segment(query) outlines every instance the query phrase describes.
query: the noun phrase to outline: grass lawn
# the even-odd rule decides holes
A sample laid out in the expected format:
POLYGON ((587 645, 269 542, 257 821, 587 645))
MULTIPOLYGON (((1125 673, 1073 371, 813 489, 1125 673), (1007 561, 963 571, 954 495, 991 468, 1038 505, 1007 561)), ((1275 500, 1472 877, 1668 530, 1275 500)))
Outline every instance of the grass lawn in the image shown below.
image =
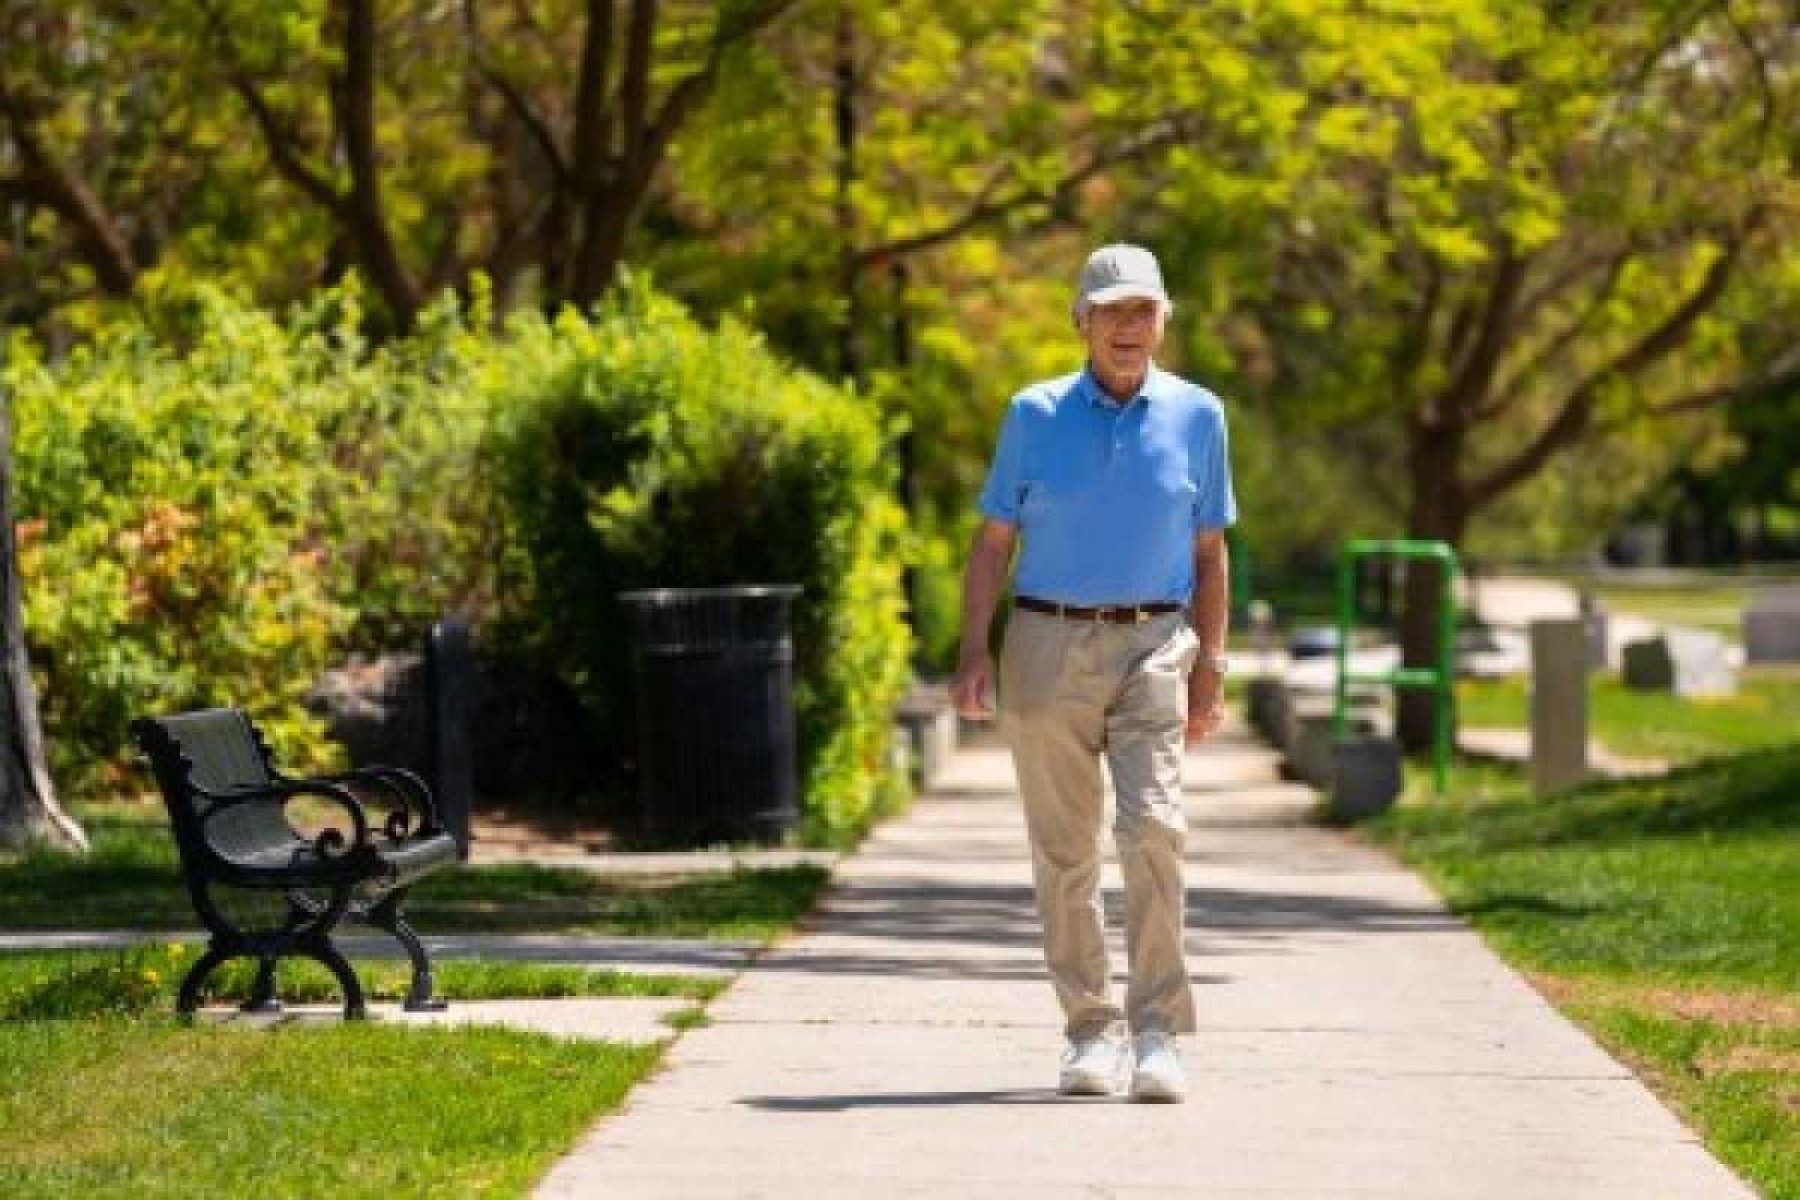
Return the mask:
MULTIPOLYGON (((508 865, 456 868, 425 879, 408 900, 409 917, 422 932, 589 932, 598 934, 737 938, 766 941, 780 934, 809 909, 830 875, 824 868, 808 865, 669 879, 607 878, 576 869, 508 865)), ((0 861, 0 927, 16 930, 107 928, 160 930, 198 928, 188 896, 180 881, 173 841, 159 804, 118 804, 85 806, 77 811, 93 845, 86 857, 44 850, 0 861)))
POLYGON ((0 1029, 0 1193, 10 1198, 121 1195, 140 1197, 248 1196, 277 1197, 518 1196, 600 1116, 616 1107, 632 1085, 656 1066, 663 1044, 635 1045, 568 1040, 493 1028, 431 1029, 361 1024, 259 1031, 181 1027, 168 1019, 6 1022, 0 1029))
MULTIPOLYGON (((168 943, 121 950, 95 950, 0 953, 0 1020, 173 1012, 178 983, 201 950, 199 945, 168 943)), ((723 976, 644 974, 566 964, 546 964, 483 960, 445 960, 432 964, 437 993, 450 1000, 595 997, 684 998, 705 1002, 717 996, 730 982, 723 976)), ((334 978, 320 965, 309 960, 283 960, 278 970, 277 993, 284 1002, 339 1004, 342 998, 334 978)), ((406 996, 411 974, 405 961, 360 961, 353 964, 369 1001, 398 1001, 406 996)), ((214 971, 203 999, 207 1002, 234 1002, 248 997, 256 964, 237 959, 214 971)))
MULTIPOLYGON (((137 1196, 251 1195, 288 1196, 523 1195, 542 1172, 659 1061, 663 1044, 633 1045, 562 1039, 496 1028, 428 1029, 366 1023, 258 1030, 184 1026, 170 1018, 175 988, 196 949, 175 943, 125 950, 0 955, 0 1129, 0 1196, 17 1197, 117 1194, 137 1196)), ((722 978, 642 975, 525 963, 445 962, 438 973, 440 991, 453 999, 531 996, 674 996, 706 1001, 726 986, 722 978)), ((313 963, 284 964, 280 990, 285 1000, 338 1002, 335 984, 313 963)), ((401 963, 359 966, 373 997, 399 998, 407 980, 401 963)), ((225 999, 248 995, 251 967, 221 973, 225 999)), ((669 1033, 705 1022, 698 1006, 678 1012, 669 1033)))
MULTIPOLYGON (((199 947, 163 943, 124 951, 0 955, 0 1196, 494 1196, 524 1196, 541 1173, 659 1062, 663 1046, 568 1040, 498 1028, 417 1028, 367 1023, 254 1030, 181 1025, 171 1017, 175 989, 199 947)), ((456 869, 416 888, 408 909, 422 931, 584 931, 607 934, 772 939, 810 909, 830 873, 810 866, 666 879, 608 879, 581 870, 509 866, 456 869)), ((0 928, 190 930, 197 927, 160 806, 113 803, 79 810, 94 847, 86 857, 42 851, 0 860, 0 928)), ((671 1018, 669 1035, 706 1022, 702 1005, 726 985, 718 978, 649 976, 527 963, 441 961, 434 966, 439 992, 451 999, 593 995, 681 997, 698 1002, 671 1018)), ((339 1003, 335 982, 316 963, 283 963, 276 991, 286 1001, 339 1003)), ((403 961, 356 962, 370 999, 398 999, 409 981, 403 961)), ((215 975, 214 1000, 246 997, 254 968, 236 962, 215 975)))
MULTIPOLYGON (((1726 755, 1800 740, 1800 672, 1789 668, 1752 668, 1741 672, 1739 693, 1729 697, 1692 699, 1626 689, 1612 672, 1594 677, 1589 690, 1591 732, 1611 751, 1630 757, 1658 758, 1674 762, 1689 762, 1714 755, 1726 755)), ((1519 679, 1458 681, 1458 703, 1462 723, 1469 728, 1494 726, 1523 727, 1529 721, 1526 682, 1519 679)))
POLYGON ((1800 745, 1698 763, 1659 779, 1594 783, 1544 801, 1533 797, 1524 774, 1510 768, 1459 765, 1448 802, 1431 801, 1421 773, 1401 805, 1363 827, 1368 837, 1395 850, 1429 877, 1453 909, 1478 927, 1492 945, 1682 1112, 1718 1154, 1772 1197, 1800 1199, 1800 886, 1800 837, 1800 745))
POLYGON ((1610 612, 1637 616, 1663 623, 1671 623, 1712 630, 1735 642, 1742 639, 1742 613, 1747 604, 1751 588, 1742 584, 1714 583, 1685 583, 1663 586, 1642 584, 1598 583, 1593 588, 1602 608, 1610 612))

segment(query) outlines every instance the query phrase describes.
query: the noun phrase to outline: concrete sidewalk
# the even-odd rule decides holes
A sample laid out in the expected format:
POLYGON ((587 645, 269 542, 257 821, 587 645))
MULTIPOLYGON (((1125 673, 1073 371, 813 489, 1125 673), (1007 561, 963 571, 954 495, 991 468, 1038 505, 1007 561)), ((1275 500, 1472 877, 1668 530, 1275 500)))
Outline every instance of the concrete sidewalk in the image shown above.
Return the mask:
POLYGON ((711 1009, 712 1025, 682 1036, 666 1066, 543 1181, 543 1196, 676 1197, 1065 1197, 1181 1195, 1216 1197, 1750 1197, 1642 1086, 1505 967, 1413 876, 1348 836, 1305 825, 1311 793, 1276 780, 1273 755, 1234 731, 1190 758, 1190 962, 1199 990, 1202 1030, 1184 1044, 1192 1095, 1178 1107, 1054 1095, 1060 1019, 1041 966, 1023 831, 1008 761, 999 749, 961 753, 944 784, 842 866, 826 908, 799 937, 762 957, 711 1009))

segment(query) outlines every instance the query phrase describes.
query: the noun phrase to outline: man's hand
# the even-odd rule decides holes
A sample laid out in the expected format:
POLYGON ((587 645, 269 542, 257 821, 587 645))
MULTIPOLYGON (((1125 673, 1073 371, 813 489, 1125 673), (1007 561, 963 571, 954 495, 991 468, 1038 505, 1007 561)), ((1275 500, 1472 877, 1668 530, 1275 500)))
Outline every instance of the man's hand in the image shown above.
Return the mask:
POLYGON ((988 698, 992 691, 994 673, 991 655, 983 652, 961 661, 950 682, 950 695, 956 711, 960 716, 974 720, 991 720, 995 715, 988 698))
POLYGON ((1188 677, 1188 715, 1185 730, 1185 742, 1190 745, 1198 744, 1219 727, 1224 717, 1223 700, 1223 676, 1209 667, 1202 665, 1195 668, 1188 677))

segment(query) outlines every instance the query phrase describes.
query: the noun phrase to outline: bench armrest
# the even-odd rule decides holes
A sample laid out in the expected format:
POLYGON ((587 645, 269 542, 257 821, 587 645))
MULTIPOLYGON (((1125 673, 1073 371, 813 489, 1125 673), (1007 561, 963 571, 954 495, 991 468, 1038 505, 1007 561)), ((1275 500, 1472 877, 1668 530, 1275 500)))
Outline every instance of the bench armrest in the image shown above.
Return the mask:
POLYGON ((216 853, 221 853, 206 833, 206 826, 221 813, 254 801, 274 799, 284 801, 300 796, 310 796, 335 802, 348 813, 354 837, 348 840, 337 827, 326 827, 312 842, 322 858, 336 858, 356 849, 372 848, 369 822, 363 804, 346 788, 324 780, 283 778, 271 785, 218 792, 195 786, 193 790, 210 804, 201 821, 201 834, 209 849, 216 853))
MULTIPOLYGON (((398 823, 391 815, 383 831, 393 840, 400 841, 416 828, 419 832, 439 832, 444 826, 430 790, 419 776, 403 768, 384 765, 371 765, 345 772, 319 777, 315 781, 333 785, 359 785, 377 788, 398 801, 404 815, 398 823)), ((277 778, 283 782, 304 782, 278 774, 277 778)))

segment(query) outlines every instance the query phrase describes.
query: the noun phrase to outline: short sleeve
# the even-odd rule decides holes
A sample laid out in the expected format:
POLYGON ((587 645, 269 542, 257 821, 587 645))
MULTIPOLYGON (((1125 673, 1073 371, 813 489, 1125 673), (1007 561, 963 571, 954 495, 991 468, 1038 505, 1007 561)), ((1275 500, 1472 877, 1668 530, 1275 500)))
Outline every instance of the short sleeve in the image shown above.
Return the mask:
POLYGON ((1198 465, 1194 511, 1196 529, 1221 529, 1236 523, 1237 511, 1229 462, 1229 441, 1223 408, 1214 407, 1210 421, 1201 424, 1206 433, 1205 445, 1195 457, 1198 465))
POLYGON ((980 495, 977 506, 980 512, 988 518, 1015 525, 1020 522, 1020 509, 1025 489, 1024 466, 1024 424, 1019 405, 1015 400, 1003 421, 985 485, 980 495))

